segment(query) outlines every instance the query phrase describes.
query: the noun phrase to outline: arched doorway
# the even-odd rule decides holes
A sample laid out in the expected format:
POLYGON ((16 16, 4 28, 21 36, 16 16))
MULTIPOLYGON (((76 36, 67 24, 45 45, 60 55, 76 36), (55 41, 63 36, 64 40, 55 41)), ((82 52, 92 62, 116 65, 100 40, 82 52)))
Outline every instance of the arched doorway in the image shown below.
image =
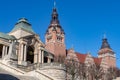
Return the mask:
POLYGON ((4 45, 0 44, 0 58, 2 58, 2 52, 3 46, 4 45))
POLYGON ((34 47, 32 46, 28 46, 27 51, 27 62, 33 63, 34 61, 34 47))

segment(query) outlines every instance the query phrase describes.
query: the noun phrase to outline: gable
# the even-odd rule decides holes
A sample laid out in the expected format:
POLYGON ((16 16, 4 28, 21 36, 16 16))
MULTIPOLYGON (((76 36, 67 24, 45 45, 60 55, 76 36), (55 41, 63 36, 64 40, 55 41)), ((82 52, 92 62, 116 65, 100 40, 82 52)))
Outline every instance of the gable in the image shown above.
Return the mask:
POLYGON ((19 29, 13 32, 9 33, 9 35, 12 35, 16 37, 16 39, 20 39, 19 38, 31 35, 33 35, 33 33, 28 32, 22 29, 19 29))

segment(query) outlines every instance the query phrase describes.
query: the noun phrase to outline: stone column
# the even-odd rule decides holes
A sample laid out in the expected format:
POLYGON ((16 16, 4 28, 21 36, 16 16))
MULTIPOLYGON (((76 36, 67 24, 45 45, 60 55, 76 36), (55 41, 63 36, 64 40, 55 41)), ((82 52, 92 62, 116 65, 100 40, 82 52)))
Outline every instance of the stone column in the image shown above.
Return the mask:
POLYGON ((20 58, 21 56, 21 61, 23 61, 23 44, 21 44, 21 50, 20 53, 21 51, 20 55, 21 54, 20 58))
POLYGON ((37 48, 39 47, 35 47, 34 54, 34 63, 37 63, 38 61, 38 53, 37 48))
POLYGON ((42 54, 41 59, 42 57, 42 63, 44 63, 44 51, 42 49, 42 54))
POLYGON ((37 52, 34 52, 34 63, 36 63, 38 62, 37 59, 38 61, 37 56, 38 55, 37 52))
POLYGON ((41 50, 39 50, 39 58, 38 62, 41 63, 42 62, 41 58, 42 60, 41 55, 42 57, 41 53, 42 55, 41 50))
POLYGON ((3 45, 2 54, 2 58, 4 58, 5 54, 5 45, 3 45))
POLYGON ((18 57, 18 64, 21 65, 21 53, 20 55, 21 51, 21 45, 19 45, 18 54, 17 53, 18 57))
POLYGON ((6 56, 8 51, 6 50, 8 50, 8 46, 5 46, 5 54, 6 56))
POLYGON ((24 61, 26 61, 26 56, 27 58, 26 53, 27 55, 27 49, 25 44, 24 47, 24 61))
POLYGON ((16 55, 18 55, 18 50, 16 48, 16 55))

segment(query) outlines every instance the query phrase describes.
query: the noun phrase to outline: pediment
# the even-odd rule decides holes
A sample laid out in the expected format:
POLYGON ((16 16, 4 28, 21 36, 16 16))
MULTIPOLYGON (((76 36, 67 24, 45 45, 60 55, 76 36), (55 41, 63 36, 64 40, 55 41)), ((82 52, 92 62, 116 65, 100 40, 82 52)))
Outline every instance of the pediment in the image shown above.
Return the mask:
POLYGON ((17 39, 27 36, 34 35, 34 33, 29 32, 22 29, 19 29, 13 32, 9 33, 9 35, 12 35, 16 37, 16 39, 17 39))

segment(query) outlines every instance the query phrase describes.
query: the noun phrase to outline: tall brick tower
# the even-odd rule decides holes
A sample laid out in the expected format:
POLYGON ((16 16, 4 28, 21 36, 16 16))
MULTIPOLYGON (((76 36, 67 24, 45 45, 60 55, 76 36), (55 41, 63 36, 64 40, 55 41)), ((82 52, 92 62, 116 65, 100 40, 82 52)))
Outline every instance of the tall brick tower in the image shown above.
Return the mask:
POLYGON ((98 53, 98 57, 100 58, 104 58, 105 62, 107 65, 107 67, 116 67, 116 59, 115 54, 111 48, 108 42, 106 37, 104 37, 102 41, 102 45, 98 53))
POLYGON ((65 39, 65 35, 64 31, 61 26, 58 19, 58 15, 56 7, 54 7, 52 13, 52 18, 49 26, 47 30, 45 35, 45 39, 46 49, 52 53, 53 53, 55 57, 60 57, 58 56, 65 57, 66 55, 66 49, 64 41, 65 39))

